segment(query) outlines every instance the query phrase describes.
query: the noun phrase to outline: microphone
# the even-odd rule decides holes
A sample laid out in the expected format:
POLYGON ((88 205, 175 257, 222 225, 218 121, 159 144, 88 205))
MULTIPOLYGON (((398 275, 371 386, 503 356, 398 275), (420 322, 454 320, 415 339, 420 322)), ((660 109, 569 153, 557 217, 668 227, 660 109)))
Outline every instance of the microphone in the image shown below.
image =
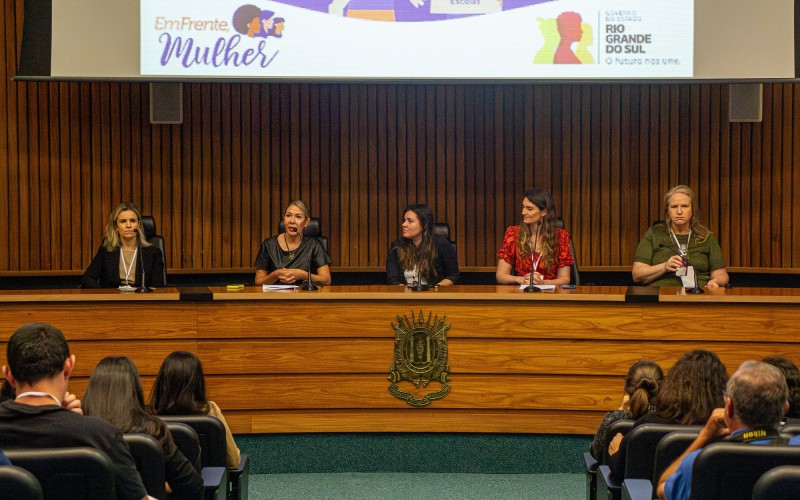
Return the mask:
POLYGON ((137 241, 137 248, 139 256, 139 260, 141 264, 142 280, 142 286, 136 291, 139 293, 148 293, 153 291, 146 286, 146 279, 144 263, 144 258, 141 245, 141 241, 139 237, 139 229, 135 227, 134 231, 137 241))
MULTIPOLYGON (((697 276, 696 270, 692 267, 693 274, 694 280, 694 287, 686 288, 686 292, 692 294, 701 294, 706 292, 702 288, 698 287, 697 276)), ((681 256, 683 258, 685 266, 689 267, 689 263, 688 256, 682 253, 681 256)))
POLYGON ((531 272, 529 276, 529 285, 522 290, 525 292, 541 292, 541 289, 533 285, 533 276, 535 272, 535 267, 534 256, 538 243, 538 238, 541 225, 541 218, 537 223, 535 235, 534 244, 531 253, 531 260, 532 268, 531 272))
POLYGON ((300 287, 299 286, 300 290, 315 291, 319 289, 318 285, 314 285, 312 280, 311 265, 310 259, 308 263, 307 278, 307 282, 302 283, 300 287))

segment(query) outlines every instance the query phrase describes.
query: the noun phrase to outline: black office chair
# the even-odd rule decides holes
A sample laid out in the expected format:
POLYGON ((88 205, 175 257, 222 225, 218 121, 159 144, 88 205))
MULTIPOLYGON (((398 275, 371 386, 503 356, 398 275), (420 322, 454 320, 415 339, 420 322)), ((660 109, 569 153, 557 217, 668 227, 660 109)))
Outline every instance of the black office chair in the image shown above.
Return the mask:
POLYGON ((165 457, 162 447, 157 440, 148 434, 138 433, 125 433, 123 438, 129 448, 148 495, 155 498, 166 498, 165 480, 165 457))
MULTIPOLYGON (((330 255, 328 238, 322 235, 321 224, 319 218, 315 217, 310 217, 309 223, 303 231, 303 235, 316 238, 322 245, 326 252, 330 255)), ((285 225, 282 219, 278 226, 279 233, 285 232, 285 225)))
MULTIPOLYGON (((228 493, 230 480, 224 459, 222 465, 214 466, 206 465, 203 460, 204 454, 199 436, 192 427, 182 422, 168 420, 164 417, 160 417, 167 422, 167 424, 177 447, 186 458, 197 470, 203 478, 203 484, 206 500, 224 500, 228 497, 228 493)), ((223 442, 225 438, 223 429, 223 442)))
POLYGON ((800 496, 800 465, 787 465, 777 467, 770 470, 765 473, 757 480, 753 489, 753 500, 797 500, 800 496))
POLYGON ((675 431, 691 431, 696 436, 702 426, 688 426, 673 424, 663 424, 647 423, 639 426, 629 432, 626 437, 627 447, 624 479, 632 478, 650 480, 653 476, 655 465, 656 448, 662 438, 675 431))
MULTIPOLYGON (((161 418, 170 423, 177 422, 189 425, 197 434, 202 452, 201 457, 201 466, 206 467, 226 467, 227 461, 227 445, 224 427, 219 419, 210 415, 189 415, 187 416, 162 416, 161 418)), ((236 468, 227 469, 228 489, 227 498, 233 500, 247 499, 248 495, 249 475, 249 456, 243 453, 240 457, 240 462, 236 468)))
MULTIPOLYGON (((608 466, 609 458, 607 447, 602 462, 598 466, 595 475, 596 486, 595 487, 596 494, 595 498, 602 499, 619 500, 621 496, 621 487, 622 481, 618 481, 612 478, 610 467, 608 466)), ((618 432, 626 436, 631 430, 635 421, 627 419, 622 419, 612 423, 609 429, 609 435, 613 438, 618 432)), ((590 481, 589 476, 586 481, 590 481)), ((587 493, 589 488, 587 483, 587 493)))
POLYGON ((724 442, 707 445, 698 455, 693 466, 691 489, 692 498, 708 500, 720 499, 731 500, 751 500, 755 484, 762 475, 769 470, 782 465, 800 465, 800 446, 768 445, 758 445, 724 442))
POLYGON ((450 237, 450 227, 448 223, 444 222, 435 222, 433 227, 433 231, 434 235, 444 236, 450 243, 454 250, 457 252, 457 247, 455 242, 450 237))
POLYGON ((20 467, 12 465, 0 466, 0 500, 44 500, 43 491, 39 482, 32 473, 20 467))
MULTIPOLYGON (((576 256, 574 248, 574 241, 570 232, 570 253, 573 259, 573 263, 570 267, 570 285, 580 286, 580 277, 578 265, 576 256)), ((560 217, 556 219, 555 227, 565 229, 563 220, 560 217)))
POLYGON ((115 475, 115 466, 105 454, 95 448, 80 447, 74 448, 24 449, 5 450, 5 454, 14 465, 26 469, 36 477, 40 484, 45 498, 55 498, 67 500, 91 500, 101 498, 116 498, 115 475))
POLYGON ((142 229, 146 240, 152 245, 157 247, 161 250, 164 263, 163 283, 167 284, 167 273, 166 271, 167 267, 165 247, 165 242, 164 237, 156 233, 156 224, 154 218, 151 216, 147 216, 143 215, 141 221, 142 229))
MULTIPOLYGON (((654 485, 658 484, 659 479, 665 470, 684 452, 697 436, 700 429, 700 426, 675 426, 681 428, 681 430, 672 431, 661 438, 655 447, 654 456, 648 460, 652 465, 652 471, 651 478, 627 478, 627 461, 626 464, 626 476, 622 484, 622 500, 651 500, 656 497, 654 485)), ((661 424, 647 424, 651 425, 657 425, 661 428, 661 424)), ((656 428, 650 432, 657 432, 656 428)), ((628 460, 632 459, 628 455, 628 460)))

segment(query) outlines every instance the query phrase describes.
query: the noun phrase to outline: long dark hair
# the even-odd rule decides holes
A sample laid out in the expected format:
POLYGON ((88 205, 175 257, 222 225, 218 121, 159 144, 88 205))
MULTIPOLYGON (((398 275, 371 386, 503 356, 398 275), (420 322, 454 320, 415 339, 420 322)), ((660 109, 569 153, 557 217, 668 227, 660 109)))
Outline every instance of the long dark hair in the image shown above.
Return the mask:
POLYGON ((669 371, 655 400, 656 406, 656 413, 659 417, 685 425, 700 425, 705 423, 714 409, 724 406, 724 395, 727 378, 725 367, 715 353, 705 350, 694 350, 683 355, 669 371))
POLYGON ((434 217, 430 208, 423 204, 410 204, 403 210, 403 214, 411 210, 419 219, 422 230, 422 240, 419 247, 416 247, 411 239, 405 238, 401 238, 397 251, 400 264, 402 268, 406 270, 417 269, 420 277, 430 282, 435 276, 435 267, 434 265, 437 255, 433 239, 433 233, 434 217))
POLYGON ((201 361, 193 353, 185 351, 175 351, 168 355, 162 363, 153 386, 149 402, 149 408, 153 413, 161 415, 186 415, 207 414, 210 409, 206 396, 205 382, 201 361))
POLYGON ((83 414, 97 416, 107 421, 123 433, 143 433, 151 435, 158 440, 167 455, 174 454, 175 444, 165 423, 160 419, 149 414, 145 409, 143 392, 138 371, 134 363, 127 356, 111 356, 100 361, 90 377, 82 403, 83 414))
POLYGON ((633 419, 637 419, 643 415, 649 412, 654 398, 657 394, 663 378, 663 372, 661 368, 657 363, 650 361, 638 361, 631 366, 626 377, 625 392, 630 396, 629 407, 633 419))
MULTIPOLYGON (((552 266, 556 261, 556 224, 557 218, 554 200, 549 192, 540 188, 534 188, 526 192, 524 196, 540 210, 545 212, 541 224, 537 246, 542 260, 546 267, 552 266)), ((534 235, 529 225, 521 222, 517 242, 522 256, 530 255, 534 252, 533 245, 534 235)))

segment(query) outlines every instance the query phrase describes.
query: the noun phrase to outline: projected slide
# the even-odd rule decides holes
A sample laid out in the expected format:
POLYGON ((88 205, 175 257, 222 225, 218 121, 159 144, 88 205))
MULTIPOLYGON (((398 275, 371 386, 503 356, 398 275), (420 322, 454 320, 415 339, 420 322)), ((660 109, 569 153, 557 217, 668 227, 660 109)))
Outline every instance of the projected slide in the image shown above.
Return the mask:
POLYGON ((694 0, 662 2, 619 0, 306 0, 261 1, 199 0, 183 1, 141 0, 141 75, 150 76, 243 78, 494 79, 689 78, 693 76, 694 0))

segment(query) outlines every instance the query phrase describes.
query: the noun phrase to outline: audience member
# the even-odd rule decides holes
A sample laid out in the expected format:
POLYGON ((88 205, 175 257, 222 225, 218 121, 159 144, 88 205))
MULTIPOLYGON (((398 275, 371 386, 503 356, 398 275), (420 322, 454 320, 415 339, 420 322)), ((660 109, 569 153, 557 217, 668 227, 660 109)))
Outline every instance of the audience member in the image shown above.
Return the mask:
POLYGON ((637 419, 653 409, 652 402, 658 390, 663 378, 663 371, 657 363, 650 361, 638 361, 630 367, 625 381, 624 394, 621 406, 618 410, 607 412, 602 421, 590 446, 590 452, 595 459, 601 460, 612 437, 608 433, 612 423, 621 419, 637 419))
POLYGON ((105 357, 97 366, 90 377, 84 397, 83 407, 86 414, 99 417, 107 421, 123 433, 142 433, 151 435, 160 443, 164 451, 165 461, 165 475, 171 499, 197 499, 203 496, 203 481, 199 473, 178 449, 166 424, 160 419, 151 415, 145 410, 143 392, 138 372, 133 362, 125 356, 105 357))
POLYGON ((18 328, 11 337, 7 345, 7 356, 8 366, 3 367, 4 376, 16 390, 16 400, 0 403, 0 446, 4 449, 35 448, 92 447, 104 452, 111 460, 115 468, 118 499, 140 499, 146 497, 146 492, 129 451, 119 431, 100 418, 80 415, 76 410, 80 408, 80 402, 66 391, 69 378, 75 366, 75 356, 70 354, 68 344, 61 331, 51 325, 43 323, 29 323, 18 328))
POLYGON ((795 423, 800 422, 800 371, 796 365, 788 359, 782 356, 773 356, 762 359, 764 362, 778 368, 784 376, 788 387, 788 395, 789 409, 785 415, 785 421, 795 423))
POLYGON ((706 445, 723 437, 728 441, 757 444, 785 443, 786 439, 781 436, 777 429, 788 406, 787 396, 788 392, 784 377, 777 368, 763 362, 753 361, 745 361, 727 383, 724 407, 715 409, 696 439, 678 459, 662 474, 657 488, 659 498, 673 500, 689 500, 691 491, 692 469, 695 459, 706 445))
MULTIPOLYGON (((634 423, 634 427, 646 423, 693 425, 702 425, 708 418, 714 409, 722 406, 727 375, 725 367, 715 354, 706 350, 694 350, 682 356, 668 372, 654 401, 655 410, 642 416, 634 423)), ((621 480, 624 474, 626 449, 625 439, 621 434, 617 434, 609 445, 610 467, 614 478, 621 480)))
POLYGON ((229 428, 218 405, 213 401, 209 401, 206 396, 204 375, 201 361, 192 353, 184 351, 175 351, 166 357, 160 368, 152 389, 149 404, 151 411, 158 415, 210 415, 219 419, 225 428, 227 448, 227 465, 231 468, 237 467, 240 460, 240 452, 229 428))

